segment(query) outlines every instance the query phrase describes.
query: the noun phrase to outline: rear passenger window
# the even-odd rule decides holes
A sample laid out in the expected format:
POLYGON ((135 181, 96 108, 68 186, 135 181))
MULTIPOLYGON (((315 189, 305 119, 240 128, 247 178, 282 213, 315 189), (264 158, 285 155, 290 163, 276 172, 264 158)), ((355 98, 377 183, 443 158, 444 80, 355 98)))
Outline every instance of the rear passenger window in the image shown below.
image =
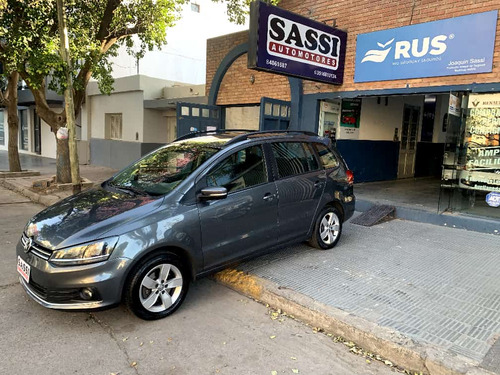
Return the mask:
POLYGON ((315 146, 320 157, 320 158, 322 165, 325 169, 334 168, 339 166, 339 162, 335 154, 324 145, 322 144, 315 144, 315 146))
POLYGON ((230 192, 240 190, 249 187, 267 182, 267 172, 261 146, 254 146, 236 152, 231 155, 218 164, 207 176, 207 186, 212 187, 225 187, 230 192))
POLYGON ((297 142, 288 142, 284 143, 276 143, 272 144, 273 153, 278 167, 278 174, 280 178, 296 175, 320 169, 318 163, 309 145, 297 142))

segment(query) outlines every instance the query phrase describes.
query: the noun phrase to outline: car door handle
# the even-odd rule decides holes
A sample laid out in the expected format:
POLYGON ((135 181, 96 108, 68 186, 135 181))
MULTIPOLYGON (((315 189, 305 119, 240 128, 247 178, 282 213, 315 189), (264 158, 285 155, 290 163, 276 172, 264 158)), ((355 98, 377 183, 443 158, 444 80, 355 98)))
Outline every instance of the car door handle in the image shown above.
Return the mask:
POLYGON ((276 195, 274 194, 268 193, 262 198, 266 201, 272 201, 275 197, 276 195))

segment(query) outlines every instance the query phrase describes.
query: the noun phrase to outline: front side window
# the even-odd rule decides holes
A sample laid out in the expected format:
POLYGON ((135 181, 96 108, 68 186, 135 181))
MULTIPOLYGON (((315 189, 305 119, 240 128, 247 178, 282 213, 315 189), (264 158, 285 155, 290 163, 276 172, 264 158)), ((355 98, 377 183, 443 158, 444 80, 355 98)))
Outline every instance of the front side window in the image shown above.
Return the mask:
POLYGON ((239 190, 264 183, 268 181, 262 148, 259 146, 253 146, 236 152, 232 154, 217 165, 206 177, 207 186, 212 187, 225 187, 230 192, 239 190))
POLYGON ((125 169, 111 180, 109 181, 109 185, 116 188, 154 195, 162 195, 171 191, 185 179, 210 157, 220 150, 218 147, 202 144, 187 143, 183 144, 176 143, 166 146, 147 156, 125 169))
POLYGON ((296 175, 319 169, 319 165, 309 145, 307 144, 296 142, 287 142, 285 143, 276 143, 272 144, 273 153, 278 167, 278 174, 280 178, 296 175))
POLYGON ((322 165, 325 169, 334 168, 338 167, 339 166, 339 162, 337 158, 333 152, 324 145, 322 144, 315 144, 315 146, 320 157, 320 158, 322 165))

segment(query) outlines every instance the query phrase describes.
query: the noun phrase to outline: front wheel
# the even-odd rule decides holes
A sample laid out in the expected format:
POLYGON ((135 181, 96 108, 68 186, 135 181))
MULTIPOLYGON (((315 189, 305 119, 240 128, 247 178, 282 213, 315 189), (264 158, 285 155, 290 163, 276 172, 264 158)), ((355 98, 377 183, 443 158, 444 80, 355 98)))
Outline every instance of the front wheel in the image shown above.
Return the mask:
POLYGON ((317 217, 313 232, 309 244, 314 247, 320 249, 325 250, 333 248, 338 242, 340 238, 342 230, 342 223, 341 216, 338 211, 338 210, 333 207, 328 206, 323 208, 317 217))
POLYGON ((136 315, 140 318, 147 320, 154 320, 163 318, 171 314, 181 305, 188 291, 189 281, 185 268, 179 258, 172 254, 161 254, 140 263, 135 270, 128 283, 125 295, 126 306, 136 315))

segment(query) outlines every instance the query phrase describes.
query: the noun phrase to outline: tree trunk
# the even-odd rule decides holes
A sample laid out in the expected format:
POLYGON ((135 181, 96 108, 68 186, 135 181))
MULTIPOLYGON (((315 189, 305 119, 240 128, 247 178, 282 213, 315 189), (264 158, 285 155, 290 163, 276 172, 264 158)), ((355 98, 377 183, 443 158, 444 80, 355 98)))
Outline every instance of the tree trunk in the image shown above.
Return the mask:
POLYGON ((63 139, 59 140, 56 135, 57 150, 56 148, 57 155, 56 164, 56 179, 57 183, 72 183, 71 177, 69 153, 68 139, 63 139))
POLYGON ((8 118, 8 128, 9 132, 8 147, 9 171, 12 172, 21 172, 21 166, 18 149, 18 141, 19 123, 17 103, 18 104, 17 88, 19 76, 18 72, 12 72, 9 76, 7 90, 8 100, 5 104, 7 108, 8 118))

